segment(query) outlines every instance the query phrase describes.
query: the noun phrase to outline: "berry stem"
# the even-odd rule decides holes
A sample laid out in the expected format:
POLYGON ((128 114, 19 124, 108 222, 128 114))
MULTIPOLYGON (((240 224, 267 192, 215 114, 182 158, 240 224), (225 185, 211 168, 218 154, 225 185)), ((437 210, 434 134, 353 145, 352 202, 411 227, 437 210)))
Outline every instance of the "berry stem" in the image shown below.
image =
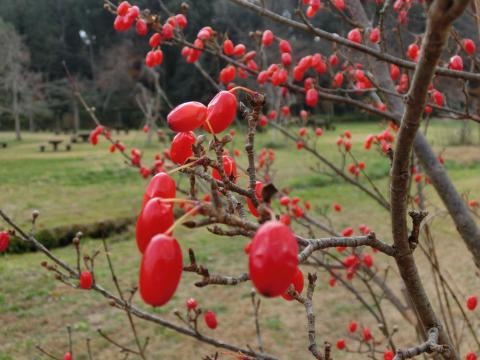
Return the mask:
POLYGON ((165 230, 165 234, 171 234, 176 227, 185 220, 196 213, 201 207, 201 205, 200 205, 193 208, 184 214, 174 222, 166 232, 165 230))
POLYGON ((160 198, 160 201, 163 202, 180 203, 184 203, 197 204, 200 202, 197 200, 184 199, 176 198, 160 198))
POLYGON ((241 86, 237 86, 228 91, 231 93, 235 93, 235 91, 240 90, 244 91, 252 95, 256 95, 257 93, 257 92, 245 87, 241 86))
POLYGON ((198 159, 194 161, 180 166, 173 169, 167 172, 168 175, 170 175, 174 173, 184 169, 187 168, 191 167, 195 165, 196 165, 197 161, 201 159, 198 159))

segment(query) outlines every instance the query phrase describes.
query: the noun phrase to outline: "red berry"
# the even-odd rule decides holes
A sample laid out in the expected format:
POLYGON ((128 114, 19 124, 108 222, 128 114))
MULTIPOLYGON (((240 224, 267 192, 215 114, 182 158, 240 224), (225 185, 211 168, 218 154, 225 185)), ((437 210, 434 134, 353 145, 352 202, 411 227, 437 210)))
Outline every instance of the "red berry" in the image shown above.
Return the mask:
POLYGON ((302 120, 306 121, 308 117, 308 112, 305 110, 301 110, 299 115, 301 115, 299 116, 303 119, 302 120))
MULTIPOLYGON (((236 182, 237 176, 236 164, 234 160, 231 156, 225 155, 222 157, 223 161, 223 168, 226 175, 228 179, 233 182, 236 182)), ((219 172, 217 169, 213 169, 212 172, 212 177, 216 179, 221 181, 222 180, 219 172)))
POLYGON ((129 21, 134 21, 140 14, 140 10, 138 6, 133 6, 129 8, 126 16, 130 19, 132 19, 129 21))
POLYGON ((243 56, 245 52, 246 48, 245 45, 241 44, 239 44, 234 47, 234 49, 233 54, 238 57, 243 56))
POLYGON ((80 287, 83 289, 90 289, 92 285, 93 282, 93 278, 91 272, 87 271, 85 271, 81 273, 80 278, 80 287))
POLYGON ((350 227, 345 228, 342 232, 342 236, 346 237, 350 237, 353 233, 353 229, 350 227))
POLYGON ((318 102, 318 93, 316 89, 312 88, 308 90, 306 94, 306 104, 312 108, 316 106, 318 102))
POLYGON ((407 50, 407 57, 413 61, 416 61, 418 56, 419 48, 417 44, 413 43, 414 44, 410 44, 407 50))
POLYGON ((264 115, 263 114, 260 118, 259 122, 259 126, 264 127, 267 125, 268 125, 268 118, 264 115))
POLYGON ((148 42, 148 43, 152 49, 156 48, 156 47, 160 46, 160 43, 162 39, 162 36, 158 33, 156 33, 151 36, 149 41, 148 42))
POLYGON ((265 30, 262 36, 262 42, 263 46, 267 47, 271 45, 272 43, 274 38, 273 34, 271 30, 265 30))
POLYGON ((145 205, 137 219, 136 226, 136 238, 137 246, 140 252, 144 253, 148 245, 153 237, 158 234, 163 233, 168 230, 174 221, 173 214, 173 208, 172 204, 161 200, 161 198, 155 197, 149 200, 145 205))
POLYGON ((279 48, 281 53, 291 53, 292 51, 290 43, 286 40, 281 40, 279 44, 279 48))
MULTIPOLYGON (((304 287, 304 278, 303 274, 299 268, 297 268, 297 270, 293 278, 292 283, 297 293, 301 293, 304 287)), ((287 292, 286 292, 281 295, 284 299, 288 301, 292 301, 294 298, 290 296, 287 292)), ((283 221, 281 222, 288 226, 288 224, 285 224, 283 221)))
POLYGON ((472 295, 468 297, 466 302, 467 306, 468 309, 472 311, 477 307, 478 301, 477 297, 473 295, 472 295))
POLYGON ((284 293, 288 288, 292 282, 298 267, 298 245, 294 235, 288 226, 282 223, 275 221, 269 221, 260 226, 253 239, 249 257, 249 272, 253 283, 257 290, 263 295, 269 297, 275 297, 284 293))
POLYGON ((235 95, 227 91, 221 91, 209 102, 207 109, 207 119, 203 126, 204 129, 208 132, 212 132, 217 134, 227 129, 234 119, 236 115, 236 109, 237 103, 235 95))
POLYGON ((315 135, 317 136, 321 136, 323 133, 323 129, 321 128, 316 128, 315 131, 315 135))
POLYGON ((338 56, 336 54, 332 54, 329 58, 329 61, 332 66, 336 66, 338 63, 338 56))
POLYGON ((290 198, 287 196, 282 196, 280 199, 280 204, 283 206, 287 206, 290 202, 290 198))
POLYGON ((343 83, 344 77, 343 73, 339 72, 335 74, 333 84, 334 87, 341 87, 343 83))
POLYGON ((340 10, 344 10, 345 9, 345 5, 344 0, 335 0, 334 4, 336 8, 340 10))
POLYGON ((207 311, 204 315, 204 320, 206 324, 210 329, 214 329, 217 327, 217 323, 216 314, 212 311, 207 311))
POLYGON ((228 84, 234 80, 236 75, 236 68, 232 65, 228 65, 228 66, 222 69, 220 73, 220 81, 224 84, 228 84))
POLYGON ((346 343, 345 339, 339 339, 336 344, 337 349, 342 350, 345 348, 346 344, 346 343))
POLYGON ((117 14, 120 16, 125 16, 130 8, 131 6, 129 2, 127 1, 122 1, 117 8, 117 14))
POLYGON ((99 134, 94 131, 90 133, 90 143, 95 146, 96 145, 98 144, 98 138, 99 134))
POLYGON ((358 256, 352 254, 343 259, 342 263, 346 268, 350 268, 355 266, 357 265, 359 261, 358 256))
POLYGON ((378 28, 373 28, 370 34, 370 42, 374 43, 375 44, 379 42, 380 38, 380 29, 378 28))
MULTIPOLYGON (((263 186, 264 186, 262 182, 258 181, 256 181, 255 190, 256 196, 259 201, 261 201, 263 198, 262 194, 263 186)), ((259 215, 258 211, 255 207, 251 199, 249 198, 247 198, 247 205, 251 213, 256 217, 260 216, 259 215)))
POLYGON ((151 68, 154 67, 156 64, 155 55, 153 51, 149 51, 146 56, 145 61, 146 66, 151 68))
POLYGON ((463 62, 462 58, 458 55, 454 55, 454 56, 450 58, 449 64, 449 68, 453 70, 463 71, 463 62))
POLYGON ((373 338, 370 331, 368 327, 364 327, 362 331, 362 335, 365 341, 369 341, 373 339, 373 338))
POLYGON ((363 257, 363 261, 366 267, 371 268, 373 265, 373 259, 371 255, 367 254, 366 253, 363 257))
POLYGON ((329 279, 329 283, 330 287, 334 287, 336 284, 336 278, 332 277, 329 279))
POLYGON ((442 94, 438 90, 434 90, 432 94, 433 99, 436 104, 441 107, 444 105, 444 98, 442 94))
POLYGON ((141 263, 140 269, 139 284, 140 294, 144 302, 153 306, 159 306, 163 305, 169 301, 173 295, 179 283, 183 268, 183 260, 181 248, 176 239, 165 234, 158 234, 152 238, 145 250, 141 263))
POLYGON ((476 50, 476 46, 473 40, 471 39, 464 39, 463 42, 463 47, 466 52, 470 55, 474 54, 476 50))
POLYGON ((392 360, 394 359, 394 355, 396 355, 392 352, 394 351, 386 350, 384 353, 384 360, 392 360))
POLYGON ((340 204, 336 203, 335 204, 334 202, 333 207, 336 212, 341 212, 342 210, 342 206, 340 204))
POLYGON ((141 36, 143 36, 147 35, 148 31, 148 27, 146 23, 143 20, 139 19, 136 24, 136 29, 137 33, 141 36))
POLYGON ((475 353, 474 352, 470 352, 466 354, 466 358, 464 359, 469 360, 477 360, 477 357, 475 353))
POLYGON ((349 32, 347 37, 348 39, 349 40, 356 43, 361 43, 362 41, 362 36, 360 31, 357 27, 349 32))
POLYGON ((172 25, 168 23, 165 23, 162 27, 161 34, 162 38, 167 39, 167 40, 173 38, 173 31, 174 29, 172 25))
POLYGON ((288 226, 291 224, 291 219, 289 215, 287 214, 282 214, 279 219, 282 223, 288 226))
POLYGON ((159 65, 162 64, 163 60, 163 54, 162 50, 158 49, 152 53, 154 54, 153 56, 155 63, 155 65, 159 65))
POLYGON ((0 253, 5 252, 7 249, 9 245, 9 239, 10 237, 8 232, 7 231, 4 231, 0 232, 0 253))
POLYGON ((397 80, 400 74, 400 70, 398 66, 394 64, 391 64, 390 67, 390 75, 393 81, 397 80))
POLYGON ((227 39, 227 40, 224 41, 223 46, 223 50, 225 54, 229 56, 233 55, 234 51, 234 46, 232 41, 227 39))
POLYGON ((192 298, 191 298, 187 300, 186 305, 189 310, 191 310, 196 309, 197 305, 197 303, 196 299, 192 298))
POLYGON ((192 146, 195 144, 196 140, 195 134, 191 131, 187 132, 180 132, 176 135, 172 141, 170 151, 170 156, 172 161, 177 164, 184 164, 187 159, 193 155, 192 146))
POLYGON ((176 194, 176 184, 173 178, 170 177, 166 172, 160 172, 152 178, 147 186, 143 199, 142 207, 143 208, 149 200, 155 197, 169 199, 175 198, 176 194))
POLYGON ((192 131, 203 125, 207 117, 207 107, 201 103, 193 101, 194 102, 187 102, 180 105, 175 108, 168 114, 167 119, 168 124, 171 129, 176 132, 185 132, 192 131))
POLYGON ((356 322, 352 320, 349 325, 348 329, 350 333, 354 333, 357 329, 357 324, 356 322))
POLYGON ((182 29, 183 29, 187 26, 188 22, 186 16, 182 14, 179 14, 175 15, 175 20, 177 25, 182 29))
POLYGON ((70 352, 68 352, 64 354, 63 360, 72 360, 72 356, 70 352))

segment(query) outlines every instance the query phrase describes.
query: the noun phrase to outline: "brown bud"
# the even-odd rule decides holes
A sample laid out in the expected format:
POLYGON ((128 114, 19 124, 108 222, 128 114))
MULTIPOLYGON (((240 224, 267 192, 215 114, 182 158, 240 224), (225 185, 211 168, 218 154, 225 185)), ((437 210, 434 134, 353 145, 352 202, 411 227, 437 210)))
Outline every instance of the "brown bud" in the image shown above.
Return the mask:
POLYGON ((61 280, 61 276, 58 274, 56 274, 55 277, 56 280, 61 280))
POLYGON ((33 220, 37 220, 36 219, 40 214, 40 212, 36 209, 32 211, 32 216, 33 220))
POLYGON ((183 2, 182 1, 181 8, 182 13, 186 14, 187 13, 189 9, 189 5, 187 3, 183 2))
POLYGON ((74 237, 72 241, 75 246, 78 246, 80 242, 80 239, 78 237, 74 237))
POLYGON ((48 265, 47 261, 42 261, 41 264, 42 267, 47 267, 48 265))
POLYGON ((109 301, 109 305, 113 307, 114 306, 116 306, 116 304, 115 300, 111 299, 109 301))
POLYGON ((221 140, 222 143, 225 144, 226 144, 232 141, 232 136, 228 134, 224 136, 223 136, 221 140))

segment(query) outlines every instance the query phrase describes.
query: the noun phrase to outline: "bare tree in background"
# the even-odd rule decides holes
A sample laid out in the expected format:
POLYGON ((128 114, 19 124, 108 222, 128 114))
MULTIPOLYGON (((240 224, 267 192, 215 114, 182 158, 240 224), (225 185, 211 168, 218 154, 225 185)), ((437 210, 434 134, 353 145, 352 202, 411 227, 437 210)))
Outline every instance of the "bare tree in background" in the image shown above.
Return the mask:
POLYGON ((26 114, 28 109, 29 116, 33 116, 32 109, 32 92, 31 81, 34 75, 28 71, 28 67, 30 60, 28 49, 24 45, 21 38, 12 26, 0 19, 0 44, 2 44, 2 50, 0 53, 0 81, 1 85, 0 90, 0 113, 7 113, 14 118, 16 137, 17 140, 21 140, 21 115, 26 114))

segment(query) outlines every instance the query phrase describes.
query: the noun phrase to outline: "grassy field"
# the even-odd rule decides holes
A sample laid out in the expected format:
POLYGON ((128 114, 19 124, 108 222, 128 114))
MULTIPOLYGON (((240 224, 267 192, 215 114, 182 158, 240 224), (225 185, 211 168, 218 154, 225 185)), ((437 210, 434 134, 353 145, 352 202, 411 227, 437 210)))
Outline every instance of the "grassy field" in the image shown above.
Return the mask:
MULTIPOLYGON (((39 227, 46 228, 136 215, 146 182, 132 169, 124 165, 118 154, 109 154, 105 142, 95 147, 85 144, 74 144, 71 152, 38 152, 38 145, 52 136, 47 134, 26 134, 23 143, 14 142, 12 133, 0 133, 0 141, 8 140, 9 148, 0 150, 0 208, 13 216, 17 222, 26 226, 32 209, 40 209, 39 227)), ((105 300, 97 295, 68 288, 55 280, 38 265, 44 258, 40 253, 21 254, 0 256, 0 359, 26 359, 39 358, 34 345, 40 344, 60 357, 67 347, 66 326, 71 325, 74 330, 75 359, 86 359, 85 340, 90 337, 96 359, 120 359, 119 352, 95 333, 99 327, 123 344, 134 345, 125 315, 111 308, 105 300)), ((278 132, 258 135, 258 146, 268 146, 276 149, 275 184, 280 188, 291 188, 297 196, 311 200, 314 209, 329 206, 334 200, 344 205, 344 212, 329 214, 337 229, 365 223, 386 241, 390 241, 389 215, 363 194, 342 183, 311 171, 317 164, 311 156, 299 151, 278 132)), ((243 346, 256 346, 250 296, 251 285, 247 283, 231 288, 213 286, 201 289, 195 287, 196 276, 186 273, 173 300, 166 306, 154 311, 173 321, 177 318, 171 313, 174 308, 183 309, 186 298, 195 296, 203 308, 216 310, 220 327, 206 333, 243 346)), ((309 359, 304 310, 301 305, 279 299, 263 299, 261 311, 261 321, 266 351, 285 359, 309 359)), ((318 285, 314 299, 320 345, 325 340, 333 342, 345 335, 345 327, 352 318, 372 327, 374 335, 380 336, 375 323, 350 294, 340 287, 329 288, 327 274, 320 272, 318 285)), ((436 216, 432 221, 439 254, 461 297, 480 288, 473 265, 462 242, 432 189, 427 189, 431 201, 428 206, 436 216)), ((445 150, 446 167, 460 191, 469 193, 472 198, 480 198, 480 153, 478 144, 466 146, 450 146, 459 130, 459 122, 432 123, 428 135, 437 152, 445 150)), ((176 235, 184 249, 194 248, 199 261, 208 266, 211 271, 234 275, 246 270, 247 263, 243 251, 247 238, 218 238, 206 232, 180 229, 176 235)), ((367 170, 385 194, 388 188, 389 160, 361 149, 365 136, 383 129, 376 123, 344 123, 318 140, 316 146, 327 157, 339 157, 334 140, 347 128, 352 130, 354 155, 367 163, 367 170)), ((170 331, 144 322, 138 322, 141 336, 151 336, 149 348, 151 358, 174 359, 198 359, 215 352, 213 348, 185 339, 170 331)), ((109 239, 112 255, 122 286, 127 287, 137 281, 139 259, 132 230, 109 239)), ((127 145, 140 147, 148 160, 161 150, 158 145, 146 147, 143 134, 134 132, 120 137, 127 145)), ((96 266, 99 282, 113 290, 104 258, 100 256, 96 266)), ((73 263, 75 255, 72 247, 53 250, 55 254, 73 263)), ((82 250, 92 253, 101 247, 101 242, 87 239, 82 242, 82 250)), ((399 326, 403 324, 397 313, 385 303, 386 316, 399 326)), ((412 338, 410 329, 401 329, 396 339, 411 344, 412 338)), ((423 276, 428 279, 429 274, 425 259, 417 253, 423 276)), ((379 255, 375 255, 379 272, 390 265, 379 255)), ((234 147, 242 148, 240 129, 234 147)), ((399 283, 392 269, 392 287, 398 287, 399 283)), ((238 161, 243 166, 247 162, 243 155, 238 161)), ((433 291, 431 281, 426 281, 429 291, 433 291)), ((478 128, 472 134, 477 137, 478 128)), ((135 302, 141 304, 137 296, 135 302)))

